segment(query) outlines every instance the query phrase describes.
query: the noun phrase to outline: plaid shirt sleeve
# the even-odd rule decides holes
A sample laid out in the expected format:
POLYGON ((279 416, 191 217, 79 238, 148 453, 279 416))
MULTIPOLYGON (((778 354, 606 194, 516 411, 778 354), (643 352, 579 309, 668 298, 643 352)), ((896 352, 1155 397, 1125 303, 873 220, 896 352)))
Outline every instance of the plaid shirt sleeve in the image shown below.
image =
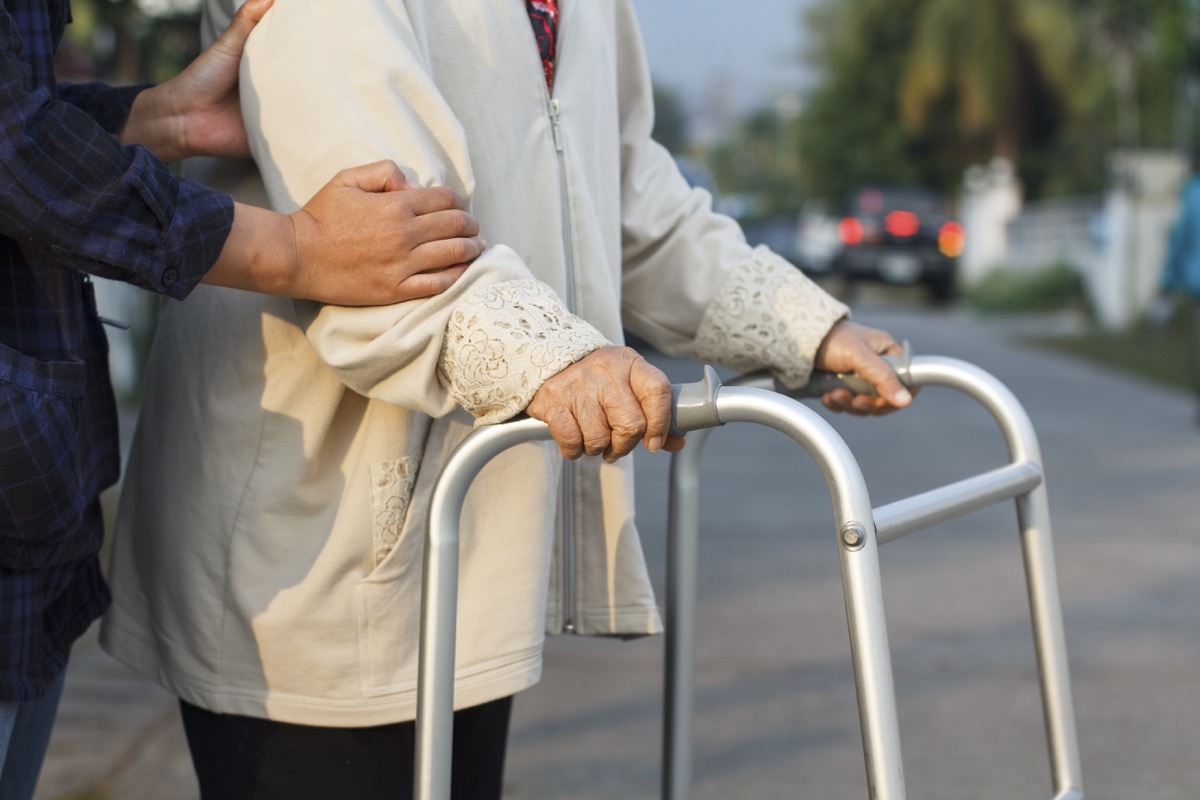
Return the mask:
POLYGON ((177 298, 185 297, 217 260, 233 223, 233 200, 228 196, 179 177, 141 146, 122 146, 103 126, 120 125, 113 117, 97 112, 101 126, 82 108, 96 109, 96 101, 124 95, 99 93, 94 89, 73 95, 82 107, 56 99, 49 87, 32 88, 30 69, 19 57, 21 42, 15 23, 7 13, 0 10, 0 234, 49 245, 59 262, 92 274, 124 281, 177 298))
POLYGON ((107 132, 114 135, 118 133, 129 113, 136 96, 151 85, 142 85, 123 87, 114 87, 98 82, 72 84, 58 84, 58 98, 80 109, 95 121, 107 132))

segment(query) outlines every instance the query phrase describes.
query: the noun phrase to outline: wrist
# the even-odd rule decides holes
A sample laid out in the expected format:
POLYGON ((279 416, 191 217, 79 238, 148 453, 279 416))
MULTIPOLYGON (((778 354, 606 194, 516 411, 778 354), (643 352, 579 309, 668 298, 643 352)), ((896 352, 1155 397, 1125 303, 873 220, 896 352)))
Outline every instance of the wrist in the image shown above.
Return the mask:
POLYGON ((163 162, 177 161, 188 155, 185 139, 185 127, 183 115, 174 109, 174 96, 169 81, 161 85, 150 87, 137 94, 131 105, 129 114, 118 135, 122 144, 139 144, 145 147, 163 162))
POLYGON ((291 217, 267 209, 235 202, 234 220, 229 236, 218 260, 203 281, 210 284, 288 297, 305 297, 308 287, 303 279, 295 226, 291 217))

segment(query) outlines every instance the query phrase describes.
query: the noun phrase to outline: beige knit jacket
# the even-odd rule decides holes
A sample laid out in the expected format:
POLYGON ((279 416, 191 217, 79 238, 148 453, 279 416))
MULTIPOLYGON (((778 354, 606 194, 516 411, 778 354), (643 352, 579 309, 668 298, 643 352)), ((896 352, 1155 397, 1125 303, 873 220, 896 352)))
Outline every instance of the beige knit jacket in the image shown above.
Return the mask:
MULTIPOLYGON (((474 425, 502 421, 521 411, 546 378, 629 329, 663 350, 741 369, 772 366, 788 384, 803 383, 820 340, 847 311, 770 251, 749 248, 734 222, 711 211, 709 195, 686 185, 667 152, 653 142, 649 79, 631 0, 581 0, 563 4, 556 86, 549 94, 521 0, 289 0, 277 3, 253 32, 242 67, 242 98, 252 144, 272 205, 294 211, 341 168, 388 157, 402 165, 415 184, 452 186, 466 196, 491 247, 453 288, 438 297, 379 308, 343 308, 205 288, 165 310, 147 377, 146 401, 125 483, 110 573, 116 600, 101 633, 108 651, 196 705, 308 725, 365 726, 413 718, 422 537, 431 487, 446 456, 474 425)), ((538 679, 544 630, 629 635, 654 633, 660 626, 632 517, 633 466, 586 459, 565 467, 549 443, 515 447, 485 468, 468 496, 463 529, 456 706, 469 706, 524 689, 538 679)), ((207 0, 208 23, 218 31, 230 17, 230 0, 207 0)))

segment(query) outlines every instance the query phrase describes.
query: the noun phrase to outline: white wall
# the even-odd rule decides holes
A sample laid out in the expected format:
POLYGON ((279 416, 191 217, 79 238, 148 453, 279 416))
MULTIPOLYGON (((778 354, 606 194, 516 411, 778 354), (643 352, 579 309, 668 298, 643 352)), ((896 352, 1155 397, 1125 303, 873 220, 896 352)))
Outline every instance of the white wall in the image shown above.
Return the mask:
POLYGON ((1019 181, 1005 162, 997 160, 985 167, 973 167, 965 174, 962 218, 966 242, 959 273, 963 284, 969 285, 995 269, 1038 269, 1057 263, 1066 263, 1080 271, 1100 325, 1115 330, 1132 324, 1149 309, 1155 298, 1170 231, 1178 212, 1178 195, 1187 171, 1186 161, 1175 151, 1130 151, 1113 153, 1110 162, 1109 190, 1101 197, 1082 197, 1045 201, 1023 206, 1019 181))

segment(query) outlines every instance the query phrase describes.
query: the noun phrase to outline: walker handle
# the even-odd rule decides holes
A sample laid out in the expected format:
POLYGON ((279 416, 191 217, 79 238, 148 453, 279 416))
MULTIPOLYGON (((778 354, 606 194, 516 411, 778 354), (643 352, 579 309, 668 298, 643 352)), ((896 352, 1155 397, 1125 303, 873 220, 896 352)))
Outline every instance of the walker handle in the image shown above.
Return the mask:
MULTIPOLYGON (((705 365, 703 378, 697 382, 672 385, 672 417, 669 432, 673 435, 682 435, 690 431, 723 425, 717 413, 716 398, 722 384, 714 368, 705 365)), ((730 385, 753 386, 770 385, 778 393, 796 399, 817 398, 836 388, 847 388, 858 394, 877 395, 875 387, 856 373, 840 373, 818 370, 813 372, 808 383, 795 389, 789 389, 780 384, 765 369, 735 378, 730 385)), ((882 355, 883 359, 889 363, 903 384, 912 391, 915 385, 911 373, 911 348, 906 340, 900 353, 882 355)))

